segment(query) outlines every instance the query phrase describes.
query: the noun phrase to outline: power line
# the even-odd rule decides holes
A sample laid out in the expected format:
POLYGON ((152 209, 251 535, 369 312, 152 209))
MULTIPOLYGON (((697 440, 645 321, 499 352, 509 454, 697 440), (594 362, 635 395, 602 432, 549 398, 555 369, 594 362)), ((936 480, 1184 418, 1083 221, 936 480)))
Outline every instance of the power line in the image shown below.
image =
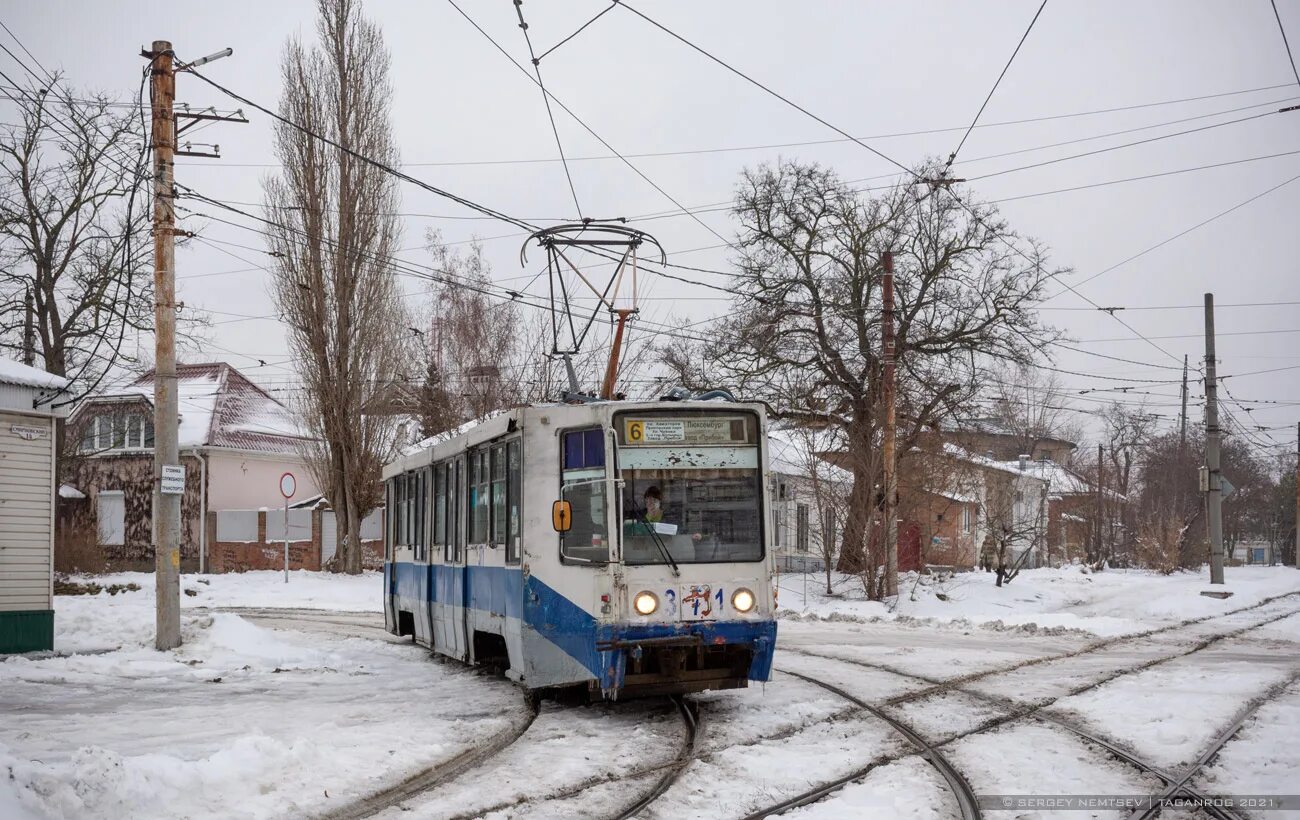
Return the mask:
POLYGON ((945 170, 949 170, 970 134, 978 122, 980 117, 999 86, 1045 7, 1048 0, 1043 0, 1006 64, 976 114, 957 146, 949 156, 945 165, 945 170))
POLYGON ((1154 142, 1250 121, 1277 114, 1296 110, 1295 106, 1260 113, 1219 123, 1214 123, 1168 134, 1156 136, 1076 154, 1045 160, 1031 164, 970 177, 969 181, 973 182, 1077 159, 1098 155, 1154 142))
POLYGON ((360 161, 436 195, 450 200, 470 209, 529 231, 536 230, 536 226, 428 183, 359 152, 263 106, 227 88, 192 68, 185 68, 189 73, 230 97, 243 103, 302 133, 339 150, 360 161))
MULTIPOLYGON (((1300 175, 1296 175, 1220 212, 1113 265, 1086 278, 1077 284, 1081 286, 1117 269, 1155 250, 1203 227, 1300 179, 1300 175)), ((1045 298, 1044 303, 1061 295, 1065 291, 1061 291, 1045 298)))
POLYGON ((606 148, 618 157, 624 164, 674 205, 692 217, 696 222, 723 242, 730 245, 728 240, 683 205, 615 149, 562 101, 546 90, 539 81, 531 76, 525 68, 521 65, 484 29, 453 0, 448 0, 449 4, 463 17, 505 57, 531 81, 536 83, 548 99, 552 100, 586 131, 606 148))
POLYGON ((550 96, 546 89, 540 73, 540 60, 536 55, 528 31, 529 27, 523 16, 522 8, 523 0, 513 0, 519 22, 519 26, 523 33, 534 69, 537 84, 541 90, 547 114, 569 187, 579 218, 583 215, 564 150, 550 103, 550 96))
MULTIPOLYGON (((1260 92, 1290 87, 1293 83, 1289 83, 1123 106, 1009 120, 979 124, 975 130, 997 128, 1137 110, 1260 92)), ((622 155, 629 159, 655 158, 778 149, 835 144, 853 141, 845 138, 835 138, 762 144, 628 153, 622 155)), ((406 162, 397 163, 398 167, 457 167, 552 163, 560 161, 553 157, 406 162)), ((860 135, 856 139, 875 140, 960 132, 967 126, 945 127, 866 135, 860 135)), ((619 160, 618 155, 567 156, 569 163, 619 160)), ((223 163, 220 167, 279 167, 278 163, 223 163)), ((1271 103, 1258 103, 1253 105, 1200 116, 1205 117, 1242 110, 1271 103)), ((193 162, 191 166, 218 165, 214 163, 193 162)), ((458 217, 465 220, 481 217, 458 217)), ((1186 118, 1171 122, 1183 122, 1186 118)), ((966 161, 975 162, 979 158, 966 161)))
POLYGON ((1296 84, 1300 86, 1300 70, 1297 70, 1295 59, 1290 46, 1284 27, 1280 18, 1280 14, 1277 7, 1276 0, 1271 0, 1271 4, 1278 24, 1279 31, 1283 39, 1289 61, 1296 79, 1296 84))
POLYGON ((1141 181, 1205 170, 1231 166, 1300 154, 1300 150, 1296 150, 1202 165, 1186 168, 1112 180, 1007 197, 991 200, 990 204, 996 204, 1096 188, 1137 181, 1141 181))

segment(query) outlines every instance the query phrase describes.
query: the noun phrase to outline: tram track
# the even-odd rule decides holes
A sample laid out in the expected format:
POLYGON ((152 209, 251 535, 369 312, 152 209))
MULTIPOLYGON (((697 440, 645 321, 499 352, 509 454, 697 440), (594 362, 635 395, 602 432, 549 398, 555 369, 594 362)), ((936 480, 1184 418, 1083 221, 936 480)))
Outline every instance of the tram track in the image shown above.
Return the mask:
POLYGON ((700 715, 698 705, 688 701, 682 695, 673 698, 686 728, 682 746, 677 755, 664 771, 651 790, 632 805, 614 816, 614 820, 629 820, 637 815, 670 788, 694 757, 698 740, 700 715))
MULTIPOLYGON (((1198 761, 1181 774, 1175 775, 1146 762, 1133 752, 1110 740, 1084 729, 1066 718, 1046 713, 1046 709, 1060 700, 1098 688, 1119 678, 1143 671, 1157 665, 1191 655, 1217 643, 1300 613, 1300 608, 1272 616, 1247 626, 1197 641, 1184 651, 1165 655, 1122 669, 1044 701, 1025 704, 966 689, 963 684, 1015 671, 1029 664, 1024 662, 947 681, 906 672, 887 665, 794 649, 783 650, 796 654, 881 671, 931 685, 927 688, 888 699, 881 705, 887 708, 953 691, 994 705, 1007 712, 967 731, 954 734, 927 747, 935 749, 1030 717, 1066 730, 1136 768, 1161 780, 1165 787, 1164 798, 1183 796, 1203 801, 1204 811, 1221 820, 1234 820, 1241 816, 1230 809, 1214 805, 1188 784, 1192 776, 1207 764, 1259 707, 1300 677, 1298 672, 1271 688, 1266 694, 1251 701, 1228 729, 1216 739, 1198 761)), ((876 760, 849 774, 747 816, 744 820, 755 820, 815 802, 864 777, 876 768, 910 755, 895 755, 876 760)), ((781 669, 785 673, 835 692, 835 686, 790 669, 781 669)), ((1048 657, 1053 660, 1064 660, 1084 653, 1074 652, 1048 657)), ((1257 608, 1265 603, 1223 614, 1228 615, 1257 608)), ((1205 620, 1198 619, 1174 626, 1185 626, 1205 620)), ((1150 817, 1149 811, 1134 816, 1150 817)), ((956 795, 960 790, 949 781, 956 795)))
POLYGON ((525 694, 524 698, 526 707, 522 716, 513 721, 510 726, 494 735, 485 743, 465 750, 447 760, 418 772, 391 786, 372 793, 341 807, 317 816, 317 820, 364 820, 449 782, 465 773, 482 765, 517 742, 533 724, 539 713, 539 703, 535 697, 525 694))

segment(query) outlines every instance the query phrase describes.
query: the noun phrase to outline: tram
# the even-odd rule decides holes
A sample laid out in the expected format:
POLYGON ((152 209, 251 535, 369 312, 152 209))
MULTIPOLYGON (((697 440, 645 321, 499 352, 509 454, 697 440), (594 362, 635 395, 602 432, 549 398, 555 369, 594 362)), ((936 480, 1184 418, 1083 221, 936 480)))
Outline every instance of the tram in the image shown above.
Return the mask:
POLYGON ((770 677, 776 634, 773 590, 769 574, 770 511, 766 484, 766 422, 763 406, 729 401, 688 399, 531 405, 517 408, 407 452, 384 470, 388 509, 384 571, 384 607, 387 630, 469 664, 500 664, 508 677, 531 690, 584 687, 591 700, 743 687, 770 677))

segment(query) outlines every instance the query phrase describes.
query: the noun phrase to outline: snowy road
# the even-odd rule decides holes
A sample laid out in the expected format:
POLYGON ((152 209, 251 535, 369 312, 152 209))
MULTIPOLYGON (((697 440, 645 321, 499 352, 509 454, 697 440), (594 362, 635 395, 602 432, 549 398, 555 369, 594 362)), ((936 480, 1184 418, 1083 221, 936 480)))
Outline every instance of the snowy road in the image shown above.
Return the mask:
MULTIPOLYGON (((1116 580, 1082 583, 1054 597, 1026 583, 1015 594, 1056 607, 1036 620, 1007 618, 967 600, 959 617, 880 617, 867 606, 851 616, 812 611, 781 623, 775 680, 748 690, 694 695, 700 726, 692 747, 687 726, 668 699, 579 708, 545 701, 537 712, 517 689, 503 680, 439 660, 382 630, 382 616, 365 608, 373 577, 330 588, 336 579, 305 579, 293 593, 264 579, 218 580, 185 603, 185 646, 169 654, 148 648, 153 597, 142 592, 58 600, 60 627, 76 649, 113 651, 36 660, 15 657, 0 663, 0 763, 0 817, 615 818, 664 787, 636 816, 650 818, 741 818, 791 806, 788 817, 961 817, 960 791, 931 760, 946 761, 977 795, 1212 794, 1286 794, 1300 781, 1300 573, 1287 569, 1227 602, 1172 604, 1180 578, 1163 597, 1116 580), (934 749, 927 757, 890 720, 909 728, 934 749), (1223 739, 1221 752, 1202 760, 1223 739)), ((983 817, 1055 816, 987 808, 983 817)), ((1120 812, 1060 812, 1063 817, 1120 817, 1120 812)), ((1070 579, 1043 577, 1050 593, 1070 579)), ((1270 811, 1256 816, 1280 819, 1297 813, 1270 811)))

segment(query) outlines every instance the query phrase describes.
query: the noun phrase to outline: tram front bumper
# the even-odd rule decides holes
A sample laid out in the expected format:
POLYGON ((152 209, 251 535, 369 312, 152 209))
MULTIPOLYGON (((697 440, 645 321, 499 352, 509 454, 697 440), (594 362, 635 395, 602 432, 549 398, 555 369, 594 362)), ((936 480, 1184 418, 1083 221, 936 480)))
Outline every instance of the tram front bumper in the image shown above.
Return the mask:
POLYGON ((596 646, 602 660, 600 687, 605 693, 618 692, 629 694, 670 694, 711 689, 740 688, 746 686, 749 680, 768 681, 770 676, 776 637, 775 620, 732 620, 673 623, 624 624, 599 627, 596 646))

